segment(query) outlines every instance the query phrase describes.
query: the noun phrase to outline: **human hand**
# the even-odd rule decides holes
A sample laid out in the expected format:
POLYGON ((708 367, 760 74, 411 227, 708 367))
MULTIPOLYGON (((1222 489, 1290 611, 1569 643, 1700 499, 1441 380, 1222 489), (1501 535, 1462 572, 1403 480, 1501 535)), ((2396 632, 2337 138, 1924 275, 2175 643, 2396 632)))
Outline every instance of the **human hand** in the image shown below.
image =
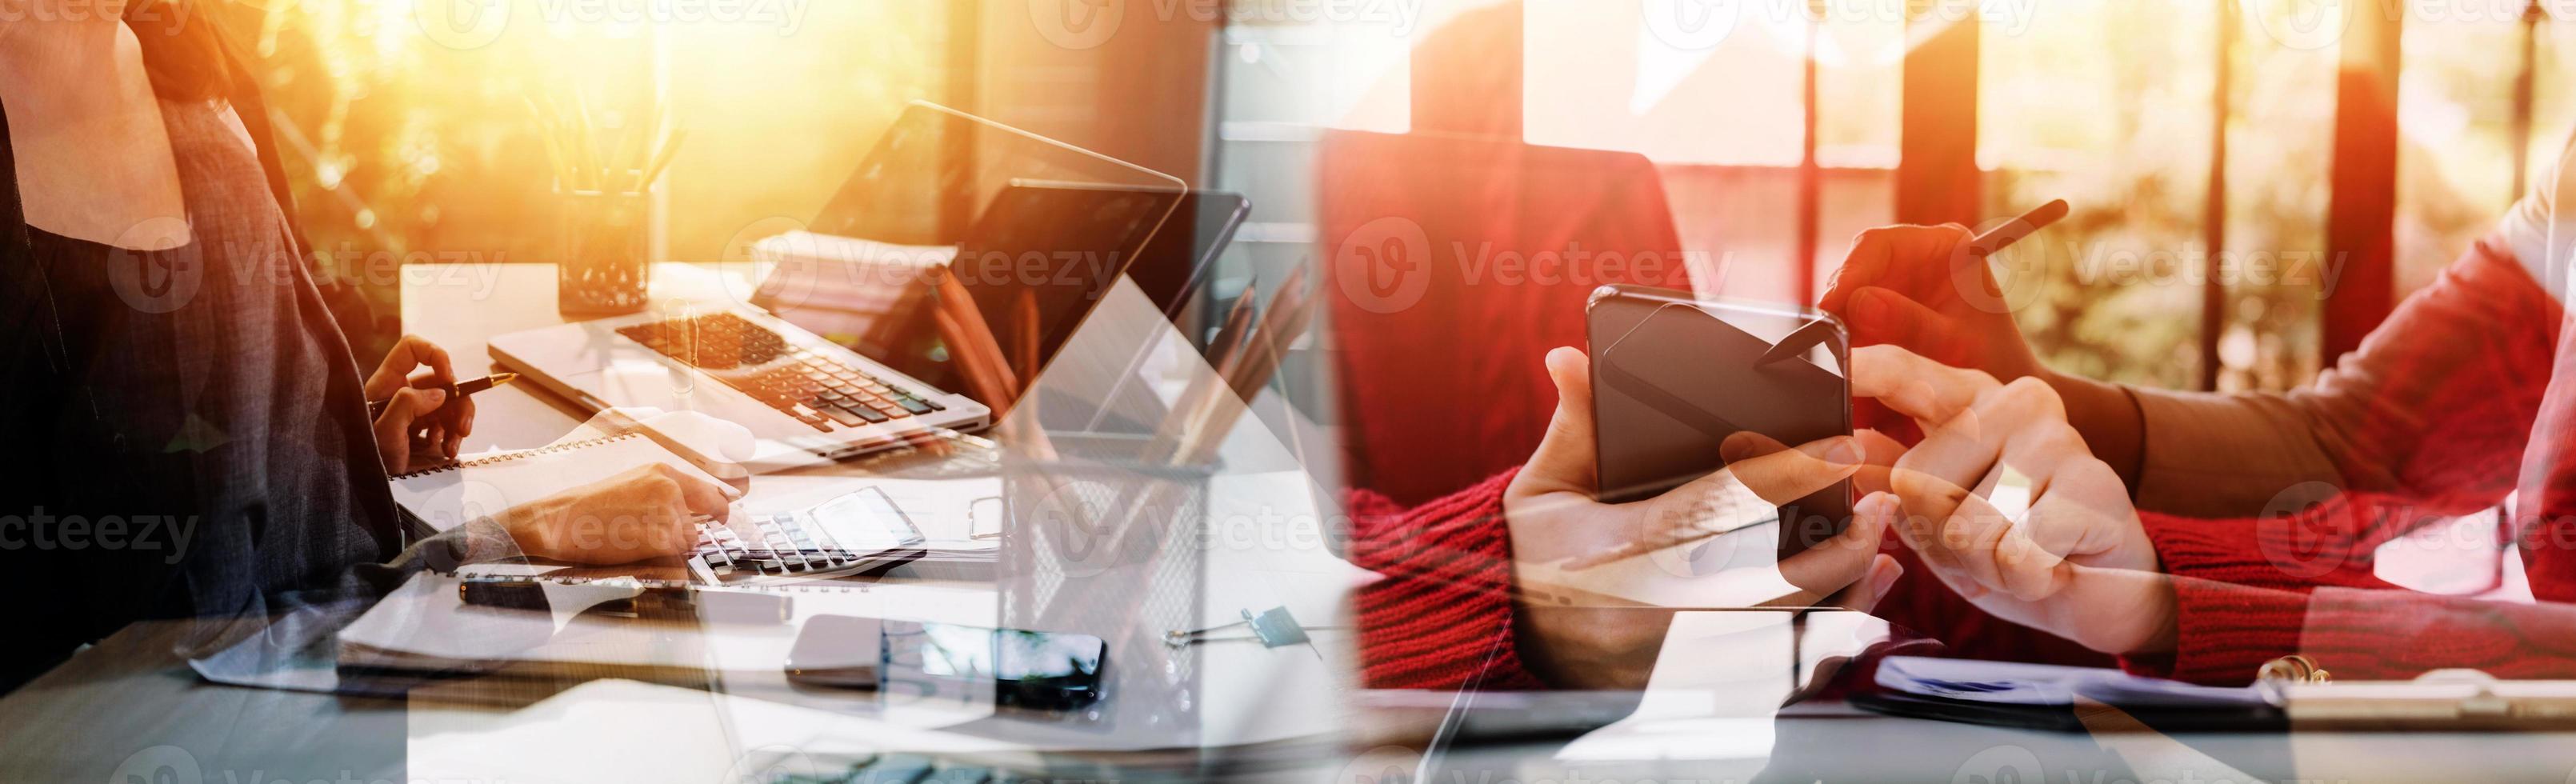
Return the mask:
POLYGON ((602 480, 504 510, 497 519, 524 554, 559 561, 596 565, 619 564, 685 554, 693 550, 697 539, 695 517, 710 516, 720 525, 729 519, 729 504, 740 494, 722 485, 708 482, 666 464, 657 463, 631 469, 602 480))
MULTIPOLYGON (((2030 377, 2004 384, 1984 372, 1945 366, 1895 346, 1880 345, 1852 351, 1854 394, 1877 399, 1920 424, 1926 438, 1896 460, 1888 482, 1902 509, 1899 536, 1943 583, 1988 612, 2114 654, 2169 650, 2176 632, 2173 590, 2159 570, 2158 559, 2118 476, 2091 452, 2067 419, 2057 395, 2048 385, 2030 377), (2029 478, 2031 498, 2018 522, 1973 492, 1989 474, 2009 469, 2029 478)), ((1862 505, 1884 507, 1889 496, 1874 493, 1862 505)))
POLYGON ((457 381, 448 355, 443 349, 416 335, 404 335, 364 383, 363 394, 369 401, 390 400, 373 424, 376 443, 388 473, 401 474, 417 462, 457 457, 464 437, 471 433, 475 412, 470 397, 458 396, 453 402, 447 398, 457 381))
POLYGON ((1893 344, 1948 366, 1981 370, 2003 381, 2051 373, 2037 359, 2016 325, 2005 294, 1995 280, 1987 258, 1969 253, 1970 230, 1955 223, 1936 226, 1899 225, 1869 229, 1859 235, 1818 306, 1846 321, 1854 345, 1893 344))
MULTIPOLYGON (((1507 489, 1502 500, 1514 557, 1515 585, 1527 587, 1569 561, 1618 551, 1647 552, 1677 543, 1704 523, 1761 512, 1744 506, 1787 503, 1851 477, 1862 488, 1884 488, 1884 473, 1865 471, 1872 452, 1890 455, 1902 449, 1874 433, 1827 439, 1791 449, 1757 436, 1741 435, 1723 445, 1730 467, 1650 499, 1624 504, 1596 502, 1597 470, 1588 357, 1576 349, 1560 348, 1546 356, 1547 367, 1560 392, 1559 404, 1542 443, 1507 489)), ((1582 606, 1524 601, 1519 608, 1523 647, 1530 665, 1554 682, 1570 686, 1628 687, 1639 684, 1657 652, 1670 611, 1634 606, 1582 606)), ((1858 514, 1840 535, 1776 565, 1789 593, 1768 603, 1804 607, 1827 602, 1860 611, 1871 609, 1902 569, 1877 549, 1894 509, 1882 504, 1877 515, 1858 514)))

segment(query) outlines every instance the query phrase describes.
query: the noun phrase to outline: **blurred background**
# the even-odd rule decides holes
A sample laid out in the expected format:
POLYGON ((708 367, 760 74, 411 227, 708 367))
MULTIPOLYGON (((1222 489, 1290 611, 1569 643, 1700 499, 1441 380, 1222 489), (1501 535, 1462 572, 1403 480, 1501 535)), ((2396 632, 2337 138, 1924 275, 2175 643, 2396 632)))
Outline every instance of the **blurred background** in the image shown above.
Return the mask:
POLYGON ((304 226, 324 268, 359 279, 390 321, 394 281, 358 265, 462 261, 545 262, 555 254, 553 181, 527 99, 578 84, 614 131, 629 107, 660 103, 690 135, 655 202, 654 246, 664 259, 738 259, 748 242, 806 221, 909 99, 944 102, 1253 198, 1259 212, 1230 251, 1213 297, 1227 298, 1316 256, 1317 143, 1326 130, 1423 131, 1416 108, 1444 101, 1481 108, 1468 131, 1544 145, 1639 152, 1655 163, 1683 246, 1719 259, 1729 295, 1811 301, 1857 230, 1894 221, 1974 223, 2061 197, 2076 213, 2014 264, 2046 280, 2020 322, 2052 365, 2099 378, 2176 388, 2279 389, 2301 384, 2488 228, 2528 180, 2553 165, 2576 112, 2575 29, 2536 0, 1966 0, 1510 0, 228 0, 211 4, 265 83, 304 226), (2244 265, 2207 283, 2209 251, 2244 265), (2116 263, 2141 265, 2129 279, 2103 273, 2116 263))

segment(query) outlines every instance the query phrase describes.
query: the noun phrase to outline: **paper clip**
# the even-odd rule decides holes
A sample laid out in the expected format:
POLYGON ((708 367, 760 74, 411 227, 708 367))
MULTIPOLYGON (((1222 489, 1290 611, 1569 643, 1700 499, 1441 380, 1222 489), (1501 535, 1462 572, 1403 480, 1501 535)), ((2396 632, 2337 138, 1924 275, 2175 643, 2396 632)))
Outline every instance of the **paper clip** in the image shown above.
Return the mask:
MULTIPOLYGON (((1267 648, 1275 648, 1311 642, 1306 628, 1296 620, 1284 605, 1264 611, 1256 615, 1249 608, 1241 611, 1242 621, 1196 630, 1173 630, 1166 633, 1164 640, 1167 645, 1178 648, 1202 642, 1257 640, 1267 648), (1210 634, 1236 627, 1249 627, 1250 634, 1245 635, 1217 637, 1210 634)), ((1313 627, 1319 629, 1329 629, 1335 627, 1313 627)))

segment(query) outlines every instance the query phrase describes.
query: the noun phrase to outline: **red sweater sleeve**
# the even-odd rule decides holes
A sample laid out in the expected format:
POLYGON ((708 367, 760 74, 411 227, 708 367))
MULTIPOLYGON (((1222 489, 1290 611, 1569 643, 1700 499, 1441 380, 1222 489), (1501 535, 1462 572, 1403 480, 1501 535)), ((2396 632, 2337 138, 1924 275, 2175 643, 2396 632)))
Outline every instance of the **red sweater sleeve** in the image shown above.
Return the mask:
POLYGON ((2500 677, 2576 677, 2576 606, 2552 603, 2528 604, 2426 594, 2393 586, 2372 576, 2372 554, 2387 530, 2409 528, 2418 507, 2387 495, 2346 494, 2299 513, 2257 520, 2195 520, 2147 515, 2145 525, 2172 580, 2177 606, 2177 648, 2171 655, 2127 658, 2123 664, 2132 671, 2204 683, 2245 683, 2264 662, 2293 653, 2307 656, 2340 679, 2405 679, 2439 668, 2474 667, 2500 677))
POLYGON ((1364 685, 1371 688, 1451 689, 1474 683, 1489 688, 1536 688, 1540 681, 1524 667, 1512 635, 1515 620, 1511 595, 1511 553, 1500 500, 1517 469, 1407 511, 1375 492, 1351 491, 1343 499, 1351 517, 1350 561, 1386 578, 1359 590, 1354 598, 1364 685))

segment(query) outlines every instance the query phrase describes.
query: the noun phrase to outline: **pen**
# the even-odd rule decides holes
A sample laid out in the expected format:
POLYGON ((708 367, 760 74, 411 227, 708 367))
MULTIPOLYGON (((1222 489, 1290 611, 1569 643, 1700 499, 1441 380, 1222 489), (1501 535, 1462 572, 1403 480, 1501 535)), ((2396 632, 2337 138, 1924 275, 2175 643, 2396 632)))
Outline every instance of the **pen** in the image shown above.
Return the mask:
POLYGON ((1969 241, 1969 254, 1973 257, 1985 257, 2001 251, 2024 238, 2066 217, 2071 209, 2062 198, 2043 204, 2014 219, 1975 236, 1969 241))
MULTIPOLYGON (((462 382, 446 389, 450 399, 466 396, 486 391, 492 388, 509 384, 517 378, 517 374, 508 372, 499 372, 486 377, 462 382)), ((381 417, 392 399, 368 401, 368 415, 370 420, 381 417)))

